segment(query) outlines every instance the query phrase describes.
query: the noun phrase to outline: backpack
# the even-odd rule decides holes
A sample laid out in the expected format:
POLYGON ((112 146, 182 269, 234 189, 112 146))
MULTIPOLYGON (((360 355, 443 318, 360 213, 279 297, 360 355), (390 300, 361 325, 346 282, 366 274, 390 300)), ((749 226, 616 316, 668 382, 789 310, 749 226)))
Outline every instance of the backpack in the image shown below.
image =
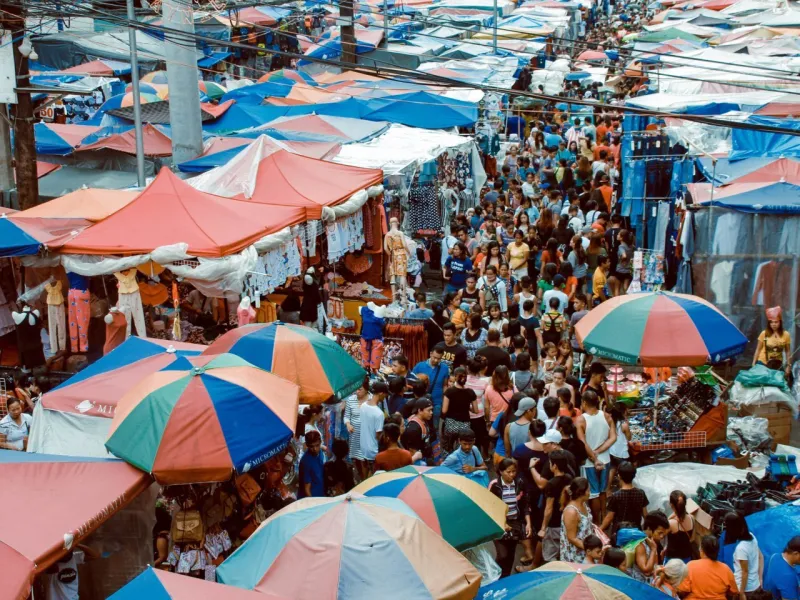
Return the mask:
POLYGON ((635 558, 636 548, 647 538, 643 531, 633 528, 619 529, 617 536, 617 544, 625 552, 627 569, 631 569, 635 563, 635 558))
POLYGON ((236 477, 235 480, 235 485, 240 499, 244 506, 248 506, 254 502, 262 490, 257 481, 250 475, 245 473, 236 477))
POLYGON ((499 302, 498 295, 498 291, 496 285, 494 286, 490 285, 486 279, 482 277, 482 284, 480 288, 484 292, 486 305, 492 302, 499 302))
POLYGON ((177 544, 188 543, 202 543, 205 538, 204 524, 199 510, 193 509, 188 510, 181 510, 176 513, 173 519, 171 529, 171 536, 173 543, 177 544))

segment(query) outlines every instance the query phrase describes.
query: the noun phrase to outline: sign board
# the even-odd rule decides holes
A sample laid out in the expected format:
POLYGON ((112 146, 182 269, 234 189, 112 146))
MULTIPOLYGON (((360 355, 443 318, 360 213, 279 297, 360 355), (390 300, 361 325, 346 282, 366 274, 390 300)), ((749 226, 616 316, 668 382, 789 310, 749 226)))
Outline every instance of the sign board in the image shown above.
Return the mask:
POLYGON ((14 60, 12 40, 12 36, 10 32, 4 32, 0 38, 0 103, 13 104, 17 104, 17 97, 15 91, 16 82, 15 75, 14 60))

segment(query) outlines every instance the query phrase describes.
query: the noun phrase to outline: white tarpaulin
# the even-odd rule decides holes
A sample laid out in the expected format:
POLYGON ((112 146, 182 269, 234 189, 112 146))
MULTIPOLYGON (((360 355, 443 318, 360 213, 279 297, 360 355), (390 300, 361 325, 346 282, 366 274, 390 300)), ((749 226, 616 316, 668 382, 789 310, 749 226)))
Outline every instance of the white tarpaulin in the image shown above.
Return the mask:
POLYGON ((27 451, 36 453, 99 458, 108 458, 113 456, 106 450, 104 445, 112 422, 110 418, 63 412, 43 408, 41 403, 37 403, 34 409, 32 426, 28 442, 27 451))

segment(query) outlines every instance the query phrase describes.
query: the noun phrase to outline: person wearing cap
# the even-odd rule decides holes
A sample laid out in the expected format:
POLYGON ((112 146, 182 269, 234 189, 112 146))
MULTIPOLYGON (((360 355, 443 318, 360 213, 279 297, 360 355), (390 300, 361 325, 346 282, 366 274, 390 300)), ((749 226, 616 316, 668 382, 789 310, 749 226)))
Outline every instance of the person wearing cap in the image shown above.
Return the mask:
POLYGON ((768 322, 767 328, 759 334, 757 346, 752 365, 761 364, 775 370, 784 369, 787 379, 790 373, 791 366, 790 362, 791 342, 791 337, 788 331, 785 331, 782 322, 782 309, 778 307, 773 307, 766 310, 766 315, 768 322))
POLYGON ((379 440, 384 428, 385 414, 379 405, 387 396, 389 391, 387 383, 378 381, 371 385, 371 395, 360 409, 360 446, 368 474, 372 472, 375 458, 379 450, 379 440))
POLYGON ((535 400, 529 397, 524 397, 519 400, 518 408, 514 414, 515 420, 507 424, 503 434, 504 445, 508 450, 508 455, 513 455, 513 451, 519 446, 526 443, 529 438, 529 429, 531 421, 536 417, 537 405, 535 400))

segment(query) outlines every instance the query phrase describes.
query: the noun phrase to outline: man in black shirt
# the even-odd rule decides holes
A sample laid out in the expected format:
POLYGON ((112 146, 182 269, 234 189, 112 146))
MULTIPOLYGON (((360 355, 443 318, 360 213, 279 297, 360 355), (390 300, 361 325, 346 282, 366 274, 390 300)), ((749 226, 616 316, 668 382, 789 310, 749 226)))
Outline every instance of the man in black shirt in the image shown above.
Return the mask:
POLYGON ((589 375, 580 393, 587 391, 595 392, 602 402, 606 398, 605 389, 605 376, 607 372, 607 368, 600 362, 593 362, 590 366, 589 375))
POLYGON ((443 341, 435 345, 434 349, 439 350, 442 354, 442 362, 446 364, 452 373, 455 368, 466 365, 467 357, 467 349, 457 341, 456 326, 451 322, 447 322, 442 326, 443 337, 443 341))
POLYGON ((487 334, 487 345, 476 352, 476 356, 483 356, 487 361, 486 377, 491 377, 496 367, 500 365, 504 365, 511 371, 511 361, 510 356, 507 351, 500 347, 501 337, 501 333, 497 330, 490 330, 487 334))
POLYGON ((558 560, 560 548, 561 520, 562 516, 561 497, 563 489, 572 482, 572 477, 566 473, 568 466, 568 459, 567 452, 563 450, 555 450, 549 454, 549 467, 553 475, 544 487, 545 506, 542 527, 538 535, 542 541, 542 558, 547 562, 558 560))
POLYGON ((605 243, 611 264, 611 273, 615 272, 618 258, 617 253, 620 243, 617 238, 620 231, 623 229, 622 224, 622 217, 616 213, 610 216, 611 222, 611 227, 605 232, 605 243))

